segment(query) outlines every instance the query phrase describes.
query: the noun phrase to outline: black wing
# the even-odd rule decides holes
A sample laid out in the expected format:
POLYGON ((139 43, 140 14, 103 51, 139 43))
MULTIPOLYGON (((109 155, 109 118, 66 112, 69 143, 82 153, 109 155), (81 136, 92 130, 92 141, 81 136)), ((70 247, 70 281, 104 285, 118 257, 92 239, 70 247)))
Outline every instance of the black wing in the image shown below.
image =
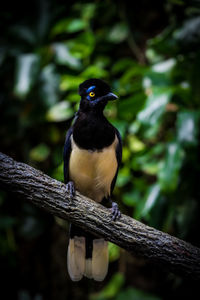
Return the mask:
POLYGON ((72 126, 68 131, 66 137, 64 147, 63 160, 64 158, 64 182, 67 183, 68 183, 69 179, 69 162, 71 151, 71 137, 72 131, 73 133, 72 126))
POLYGON ((116 129, 116 133, 118 140, 118 144, 116 148, 116 153, 117 163, 118 165, 116 173, 112 181, 111 186, 111 196, 115 185, 118 173, 119 167, 121 163, 122 157, 122 142, 120 134, 118 130, 116 128, 115 131, 116 129))

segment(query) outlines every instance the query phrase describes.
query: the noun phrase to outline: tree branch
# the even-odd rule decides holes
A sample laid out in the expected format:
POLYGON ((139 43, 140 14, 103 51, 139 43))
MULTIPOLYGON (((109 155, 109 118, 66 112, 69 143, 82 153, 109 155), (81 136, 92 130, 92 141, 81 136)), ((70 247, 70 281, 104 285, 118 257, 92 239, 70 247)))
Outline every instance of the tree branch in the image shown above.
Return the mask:
POLYGON ((10 192, 15 192, 39 207, 44 209, 54 215, 67 220, 98 236, 102 236, 106 239, 120 246, 135 255, 154 261, 160 265, 164 266, 173 271, 182 275, 186 275, 200 280, 200 249, 199 249, 184 241, 145 225, 123 214, 119 221, 112 221, 110 211, 101 205, 81 195, 77 192, 73 200, 70 199, 64 184, 25 164, 14 161, 13 159, 4 154, 0 153, 0 185, 6 190, 10 192))

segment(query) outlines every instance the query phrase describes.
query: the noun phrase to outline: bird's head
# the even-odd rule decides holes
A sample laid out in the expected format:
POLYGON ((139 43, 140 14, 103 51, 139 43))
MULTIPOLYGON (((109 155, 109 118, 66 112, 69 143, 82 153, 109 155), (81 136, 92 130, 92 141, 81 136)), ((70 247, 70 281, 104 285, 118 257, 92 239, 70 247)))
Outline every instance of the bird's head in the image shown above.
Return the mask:
POLYGON ((100 79, 89 79, 80 84, 79 89, 79 94, 81 97, 80 108, 86 110, 92 110, 103 111, 103 110, 109 100, 116 100, 118 97, 114 94, 111 91, 110 87, 107 83, 100 79))

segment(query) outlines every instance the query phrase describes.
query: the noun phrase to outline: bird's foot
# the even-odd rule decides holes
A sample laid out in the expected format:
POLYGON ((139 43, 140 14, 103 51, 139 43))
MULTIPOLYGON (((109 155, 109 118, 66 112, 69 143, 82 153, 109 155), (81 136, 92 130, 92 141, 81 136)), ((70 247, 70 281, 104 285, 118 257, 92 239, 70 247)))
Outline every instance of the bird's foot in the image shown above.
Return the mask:
POLYGON ((75 195, 75 187, 73 181, 69 181, 66 185, 67 192, 69 193, 71 200, 75 195))
POLYGON ((116 202, 112 202, 111 215, 112 213, 112 220, 114 220, 114 221, 120 218, 121 217, 121 213, 118 207, 118 204, 116 202))

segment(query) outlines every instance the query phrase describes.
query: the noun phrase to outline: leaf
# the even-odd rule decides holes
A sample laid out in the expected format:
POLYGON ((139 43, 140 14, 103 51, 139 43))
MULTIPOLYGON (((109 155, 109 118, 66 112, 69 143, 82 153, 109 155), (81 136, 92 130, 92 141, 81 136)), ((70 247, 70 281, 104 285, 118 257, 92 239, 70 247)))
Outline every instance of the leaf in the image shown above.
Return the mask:
POLYGON ((87 23, 85 20, 79 19, 66 18, 59 21, 53 28, 51 32, 51 36, 55 36, 64 33, 73 33, 78 32, 83 30, 87 27, 87 23))
POLYGON ((146 147, 146 151, 145 151, 138 156, 134 157, 132 163, 133 163, 133 167, 135 167, 135 160, 139 167, 139 169, 143 171, 148 174, 153 175, 157 175, 160 167, 160 161, 159 156, 163 155, 164 149, 164 145, 160 143, 159 143, 150 149, 146 147))
POLYGON ((164 89, 171 87, 172 89, 172 75, 174 70, 176 70, 177 62, 178 61, 174 58, 171 58, 167 60, 162 60, 154 64, 149 68, 147 69, 145 73, 146 79, 147 79, 151 82, 151 86, 157 87, 160 87, 160 91, 162 92, 161 87, 164 89))
POLYGON ((150 293, 145 292, 141 290, 130 287, 127 288, 119 293, 116 298, 116 300, 161 300, 161 298, 153 295, 150 293))
POLYGON ((200 116, 199 112, 191 111, 182 111, 184 112, 179 112, 177 115, 176 127, 177 129, 177 137, 178 141, 186 145, 188 145, 192 146, 197 145, 198 141, 199 127, 199 122, 200 116))
POLYGON ((80 75, 85 78, 105 78, 109 75, 108 74, 107 70, 103 69, 101 66, 97 65, 91 65, 87 67, 80 75))
POLYGON ((108 242, 109 257, 109 261, 112 262, 118 260, 120 256, 120 247, 110 242, 108 242))
POLYGON ((107 36, 107 40, 113 43, 120 43, 122 42, 127 38, 128 34, 128 30, 127 26, 123 23, 119 23, 115 25, 108 31, 107 36))
POLYGON ((120 169, 118 175, 117 179, 116 186, 121 187, 127 184, 130 178, 130 169, 128 167, 124 167, 120 169))
POLYGON ((172 142, 168 144, 166 151, 165 159, 161 165, 158 175, 158 178, 160 186, 163 191, 170 192, 174 191, 177 187, 179 178, 179 172, 183 163, 184 156, 184 152, 180 145, 176 142, 172 142))
POLYGON ((147 58, 150 63, 157 63, 159 62, 164 58, 156 52, 155 49, 148 47, 146 51, 146 53, 145 53, 147 58))
POLYGON ((68 119, 73 116, 73 111, 68 102, 66 101, 62 101, 57 104, 51 107, 48 111, 46 115, 46 119, 51 122, 51 121, 56 122, 64 121, 68 119))
POLYGON ((145 203, 141 213, 141 215, 145 217, 151 210, 154 206, 155 206, 160 194, 160 188, 159 184, 154 184, 149 188, 145 198, 145 203))
POLYGON ((63 172, 64 164, 62 163, 55 169, 54 169, 51 175, 52 177, 60 181, 63 181, 64 177, 63 172))
POLYGON ((174 66, 175 66, 176 62, 177 61, 173 58, 169 59, 165 61, 162 61, 153 65, 152 68, 153 71, 159 73, 165 73, 171 71, 174 66))
POLYGON ((86 79, 84 77, 78 76, 69 75, 67 74, 68 75, 63 75, 61 78, 60 89, 63 91, 72 90, 76 90, 76 91, 78 90, 78 86, 86 79))
POLYGON ((145 144, 134 135, 129 135, 128 137, 129 149, 133 152, 139 152, 145 149, 146 148, 145 144))
POLYGON ((119 60, 112 65, 112 71, 114 74, 118 74, 117 73, 126 71, 127 69, 131 67, 131 68, 135 68, 137 66, 135 62, 134 63, 133 59, 129 58, 123 58, 119 60))
POLYGON ((66 31, 70 33, 72 33, 80 31, 85 29, 87 25, 87 22, 85 20, 79 19, 72 19, 68 24, 66 27, 66 31))
POLYGON ((43 69, 40 77, 41 83, 40 91, 40 95, 43 101, 47 107, 49 107, 56 103, 58 101, 59 91, 59 84, 60 78, 58 74, 55 69, 55 65, 53 64, 48 64, 50 65, 46 65, 43 69))
POLYGON ((14 88, 14 92, 19 98, 24 99, 27 94, 29 93, 32 86, 37 78, 37 76, 39 69, 39 56, 35 54, 21 54, 21 55, 17 57, 16 66, 15 83, 14 88))
POLYGON ((133 206, 137 205, 138 201, 139 201, 141 196, 138 189, 134 189, 131 191, 123 194, 123 196, 122 200, 124 204, 130 207, 135 207, 133 206))
POLYGON ((45 160, 46 160, 50 153, 50 151, 49 147, 45 144, 40 144, 34 148, 30 151, 30 158, 35 161, 40 162, 44 161, 45 160))
POLYGON ((54 52, 55 50, 55 55, 56 61, 58 64, 65 65, 73 69, 78 70, 80 69, 81 65, 80 60, 76 58, 72 55, 71 54, 68 48, 68 46, 62 43, 54 43, 53 46, 54 52))
POLYGON ((81 11, 81 15, 83 19, 88 21, 94 17, 96 6, 97 8, 96 3, 80 3, 82 4, 80 9, 81 11))
POLYGON ((99 293, 91 295, 90 300, 97 300, 110 299, 116 296, 119 292, 119 291, 124 283, 124 276, 123 274, 118 272, 113 275, 111 279, 108 283, 99 293))
POLYGON ((166 104, 170 101, 171 93, 171 89, 167 89, 165 90, 157 88, 153 91, 152 95, 149 96, 147 100, 143 110, 137 115, 137 118, 141 123, 149 126, 154 125, 158 122, 160 118, 163 114, 165 110, 166 104))
POLYGON ((138 113, 142 108, 145 102, 145 95, 142 93, 138 93, 128 98, 124 98, 124 99, 121 98, 117 104, 118 106, 118 112, 119 118, 127 120, 132 120, 138 113))
POLYGON ((193 47, 197 45, 199 45, 200 33, 200 17, 198 16, 194 16, 196 17, 191 18, 188 20, 186 20, 182 28, 176 31, 174 35, 178 42, 187 47, 193 47))
POLYGON ((120 120, 118 120, 114 119, 116 120, 111 120, 112 125, 116 127, 120 133, 120 134, 123 140, 123 138, 124 138, 127 127, 127 122, 120 120))
POLYGON ((76 58, 81 59, 88 59, 92 53, 93 53, 96 40, 94 35, 92 32, 86 31, 78 35, 79 36, 75 38, 77 39, 72 39, 67 41, 67 44, 69 48, 71 54, 75 56, 76 58))

